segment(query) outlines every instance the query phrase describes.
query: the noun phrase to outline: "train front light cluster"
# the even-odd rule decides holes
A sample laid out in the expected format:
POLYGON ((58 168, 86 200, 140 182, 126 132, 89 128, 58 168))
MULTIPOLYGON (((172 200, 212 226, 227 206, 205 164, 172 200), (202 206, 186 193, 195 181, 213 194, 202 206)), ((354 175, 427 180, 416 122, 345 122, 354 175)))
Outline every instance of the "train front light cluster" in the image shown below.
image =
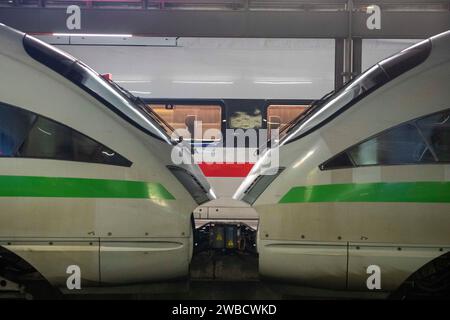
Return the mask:
POLYGON ((200 205, 210 200, 210 196, 209 198, 210 191, 206 190, 204 187, 193 174, 182 168, 175 166, 167 166, 167 167, 177 179, 186 189, 190 194, 195 201, 200 205))
POLYGON ((248 204, 252 205, 270 184, 282 173, 285 168, 280 167, 275 174, 271 175, 259 175, 250 185, 244 192, 244 196, 242 198, 243 201, 248 203, 248 204))

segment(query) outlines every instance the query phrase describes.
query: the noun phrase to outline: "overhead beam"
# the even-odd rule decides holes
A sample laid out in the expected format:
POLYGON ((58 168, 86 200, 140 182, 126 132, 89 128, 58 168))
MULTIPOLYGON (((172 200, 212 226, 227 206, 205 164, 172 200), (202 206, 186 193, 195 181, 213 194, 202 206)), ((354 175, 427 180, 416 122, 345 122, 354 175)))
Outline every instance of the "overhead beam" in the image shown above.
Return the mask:
POLYGON ((344 58, 345 54, 344 49, 344 41, 346 41, 342 38, 339 38, 335 40, 335 73, 334 71, 335 78, 334 80, 335 86, 334 90, 337 91, 344 85, 344 58))
MULTIPOLYGON (((150 36, 185 37, 218 37, 279 38, 347 38, 350 30, 352 37, 369 38, 424 38, 450 29, 450 11, 425 11, 421 12, 413 11, 382 11, 381 20, 381 30, 369 30, 366 25, 366 21, 369 15, 361 11, 353 11, 350 19, 347 11, 273 11, 265 10, 261 11, 243 10, 137 10, 99 9, 81 9, 81 33, 121 33, 150 36), (351 28, 348 27, 351 20, 351 28)), ((0 8, 0 22, 26 32, 33 33, 75 32, 66 28, 66 20, 67 16, 65 8, 33 8, 11 7, 9 8, 0 8)))
MULTIPOLYGON (((183 37, 246 37, 253 38, 257 37, 272 38, 331 38, 338 37, 347 32, 347 14, 343 12, 311 12, 247 11, 151 10, 81 9, 81 32, 96 33, 119 33, 154 36, 183 37)), ((66 23, 67 14, 65 9, 53 8, 1 8, 0 13, 0 22, 25 32, 38 33, 67 32, 66 23)))
POLYGON ((367 14, 363 12, 353 12, 352 29, 353 37, 368 38, 393 38, 402 39, 406 38, 417 39, 427 38, 434 35, 445 31, 450 30, 450 11, 424 11, 420 12, 414 11, 406 11, 402 12, 392 11, 383 11, 381 17, 381 30, 369 30, 366 26, 367 14))

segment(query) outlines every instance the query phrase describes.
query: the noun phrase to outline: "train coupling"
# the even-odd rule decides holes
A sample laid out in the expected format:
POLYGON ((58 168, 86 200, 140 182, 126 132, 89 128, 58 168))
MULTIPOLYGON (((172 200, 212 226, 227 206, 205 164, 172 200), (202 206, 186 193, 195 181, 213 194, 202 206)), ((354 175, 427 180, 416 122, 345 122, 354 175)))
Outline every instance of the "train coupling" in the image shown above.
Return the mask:
POLYGON ((243 223, 210 222, 200 227, 195 230, 194 239, 194 251, 196 253, 208 250, 220 251, 224 253, 234 253, 239 252, 252 253, 256 253, 256 230, 243 223))

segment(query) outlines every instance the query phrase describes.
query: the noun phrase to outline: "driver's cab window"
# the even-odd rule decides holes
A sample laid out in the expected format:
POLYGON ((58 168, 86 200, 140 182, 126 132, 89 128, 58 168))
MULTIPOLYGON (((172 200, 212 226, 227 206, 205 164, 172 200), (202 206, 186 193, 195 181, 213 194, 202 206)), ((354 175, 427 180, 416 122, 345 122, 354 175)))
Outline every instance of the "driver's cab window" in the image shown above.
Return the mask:
POLYGON ((222 109, 220 105, 205 105, 167 103, 163 104, 150 104, 149 106, 164 120, 173 127, 184 140, 191 142, 200 142, 204 141, 217 142, 221 141, 222 109))

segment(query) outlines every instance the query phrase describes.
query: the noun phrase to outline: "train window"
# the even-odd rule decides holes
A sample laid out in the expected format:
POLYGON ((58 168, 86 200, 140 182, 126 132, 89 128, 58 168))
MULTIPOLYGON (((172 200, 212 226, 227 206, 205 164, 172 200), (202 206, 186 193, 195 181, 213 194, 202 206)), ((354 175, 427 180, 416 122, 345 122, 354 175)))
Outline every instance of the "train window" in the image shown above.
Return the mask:
POLYGON ((28 54, 36 60, 40 62, 48 67, 52 69, 59 74, 64 75, 68 72, 77 59, 60 50, 37 39, 29 36, 25 36, 23 40, 24 47, 28 54))
POLYGON ((381 66, 391 79, 395 78, 420 64, 426 60, 430 54, 432 47, 430 40, 425 40, 396 54, 380 62, 381 66))
POLYGON ((150 104, 149 106, 174 129, 179 129, 179 132, 185 140, 192 141, 196 140, 217 142, 221 140, 222 109, 220 105, 196 105, 168 103, 166 104, 150 104))
POLYGON ((0 104, 0 156, 64 160, 97 163, 130 167, 132 163, 117 153, 86 136, 66 126, 46 118, 18 108, 0 104))
POLYGON ((268 106, 267 111, 267 127, 271 136, 271 130, 280 129, 280 134, 283 130, 281 129, 284 127, 304 112, 309 105, 288 105, 274 104, 268 106))
POLYGON ((343 152, 325 163, 319 167, 323 170, 343 168, 349 168, 354 167, 354 163, 347 152, 343 152))
POLYGON ((417 121, 417 124, 424 136, 427 141, 430 145, 438 161, 443 162, 450 162, 450 111, 446 111, 444 112, 438 113, 421 119, 417 121))
POLYGON ((411 124, 406 124, 387 131, 350 149, 348 153, 350 157, 354 162, 356 166, 377 165, 411 164, 416 163, 433 162, 434 160, 426 144, 423 140, 417 128, 411 124))
POLYGON ((256 102, 252 100, 238 100, 234 101, 229 101, 228 105, 230 106, 229 111, 227 122, 228 124, 228 128, 235 129, 258 129, 262 128, 262 122, 263 124, 261 106, 256 102))
POLYGON ((280 128, 284 126, 304 112, 308 105, 281 105, 275 104, 277 105, 268 105, 267 111, 268 129, 275 129, 280 128))
POLYGON ((29 130, 36 118, 36 116, 30 113, 17 109, 17 110, 10 107, 7 107, 0 104, 0 157, 9 157, 14 156, 17 150, 26 138, 29 130))
POLYGON ((387 130, 370 139, 356 145, 337 155, 319 166, 321 170, 356 167, 360 166, 381 165, 418 164, 444 162, 450 162, 450 110, 437 113, 414 120, 387 130))

